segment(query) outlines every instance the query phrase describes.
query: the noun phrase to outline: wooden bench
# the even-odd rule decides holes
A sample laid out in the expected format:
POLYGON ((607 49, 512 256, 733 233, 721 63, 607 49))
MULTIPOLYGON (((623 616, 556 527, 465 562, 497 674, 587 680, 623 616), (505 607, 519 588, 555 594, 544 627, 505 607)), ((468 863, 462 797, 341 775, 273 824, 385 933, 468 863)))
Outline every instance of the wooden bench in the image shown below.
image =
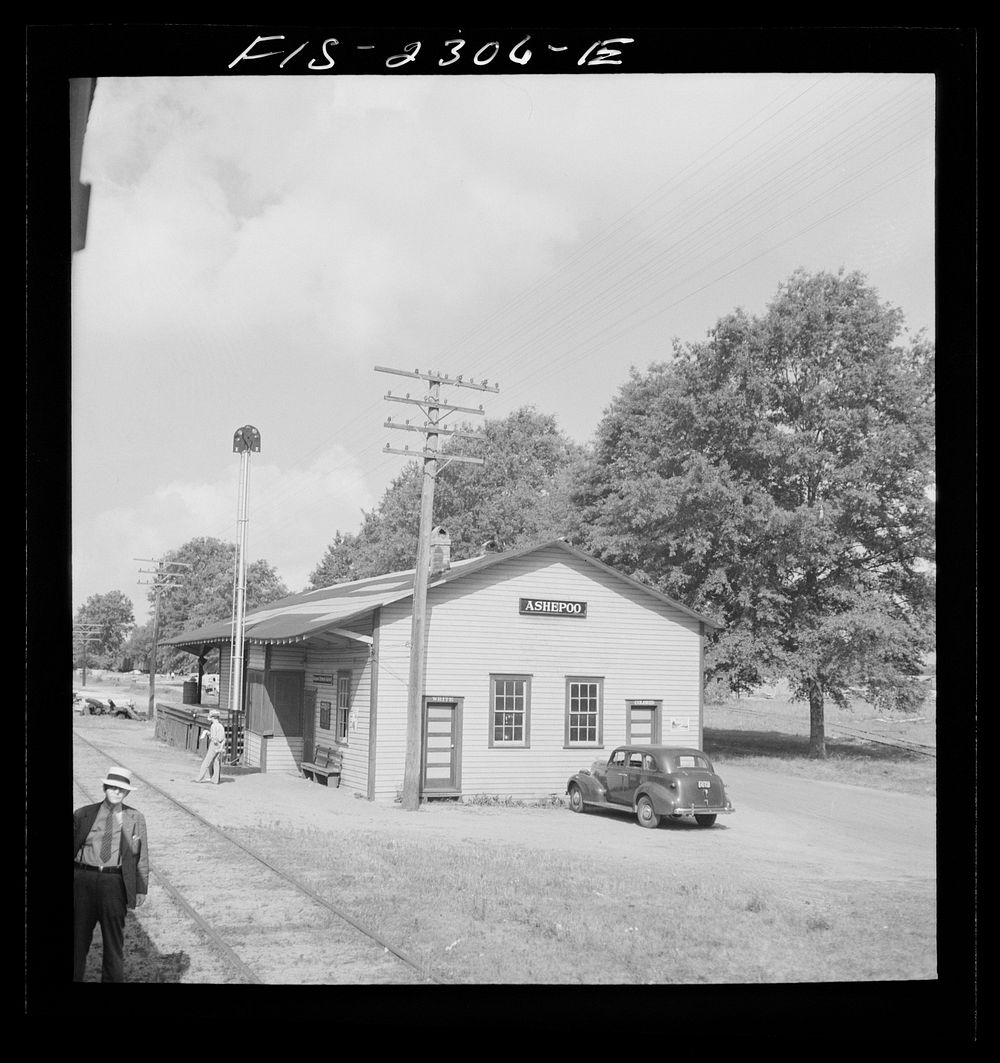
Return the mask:
POLYGON ((325 785, 329 785, 332 778, 335 786, 339 787, 342 767, 342 753, 336 747, 318 745, 315 750, 313 762, 304 762, 300 764, 300 769, 306 778, 316 782, 322 781, 325 785))

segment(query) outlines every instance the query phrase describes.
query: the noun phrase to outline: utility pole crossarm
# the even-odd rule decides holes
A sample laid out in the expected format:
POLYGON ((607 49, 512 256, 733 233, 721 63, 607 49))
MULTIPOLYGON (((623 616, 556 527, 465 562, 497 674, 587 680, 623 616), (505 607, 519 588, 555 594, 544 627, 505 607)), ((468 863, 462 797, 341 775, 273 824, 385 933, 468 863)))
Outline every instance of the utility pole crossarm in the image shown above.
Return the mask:
POLYGON ((431 407, 438 412, 443 411, 447 413, 458 412, 476 415, 484 415, 484 410, 482 406, 477 408, 458 406, 434 401, 432 395, 417 400, 408 395, 404 397, 392 395, 391 391, 385 395, 386 401, 390 401, 418 406, 424 409, 431 407))
POLYGON ((440 427, 436 424, 412 425, 407 422, 402 424, 394 422, 389 417, 384 423, 384 427, 399 430, 426 433, 430 432, 445 435, 451 435, 480 440, 484 440, 488 437, 480 432, 461 429, 452 429, 440 427))
POLYGON ((499 384, 490 385, 487 379, 477 382, 471 378, 467 379, 462 375, 452 378, 446 374, 429 372, 409 371, 375 365, 375 371, 424 380, 434 384, 470 388, 476 390, 495 393, 499 393, 499 384))
POLYGON ((412 450, 407 447, 401 448, 392 448, 387 443, 383 449, 383 453, 391 453, 412 458, 439 459, 446 462, 455 461, 480 465, 485 464, 485 460, 480 458, 452 454, 445 452, 439 452, 428 449, 412 450))

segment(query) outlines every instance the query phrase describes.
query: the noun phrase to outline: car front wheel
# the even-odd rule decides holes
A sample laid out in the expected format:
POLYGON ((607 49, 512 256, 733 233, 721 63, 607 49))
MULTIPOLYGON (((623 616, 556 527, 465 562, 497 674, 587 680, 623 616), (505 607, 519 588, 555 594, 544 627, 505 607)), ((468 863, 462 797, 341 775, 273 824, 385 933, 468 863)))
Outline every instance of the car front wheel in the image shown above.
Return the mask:
POLYGON ((647 828, 655 828, 659 825, 660 817, 655 811, 651 800, 646 795, 639 798, 636 809, 637 818, 640 826, 647 828))
POLYGON ((584 802, 582 792, 579 786, 574 785, 570 788, 569 797, 569 807, 572 812, 579 813, 583 812, 584 808, 584 802))
POLYGON ((717 818, 717 814, 695 814, 695 820, 699 827, 707 828, 713 826, 717 818))

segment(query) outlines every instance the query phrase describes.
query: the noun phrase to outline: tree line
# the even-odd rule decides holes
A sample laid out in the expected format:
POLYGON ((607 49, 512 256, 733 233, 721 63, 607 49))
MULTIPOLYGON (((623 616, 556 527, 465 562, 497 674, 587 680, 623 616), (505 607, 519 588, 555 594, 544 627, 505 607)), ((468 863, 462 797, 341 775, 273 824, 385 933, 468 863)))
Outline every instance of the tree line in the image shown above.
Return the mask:
MULTIPOLYGON (((706 682, 740 694, 781 678, 809 708, 812 754, 825 756, 823 716, 827 700, 845 706, 857 689, 878 705, 911 708, 924 696, 918 676, 934 643, 935 590, 934 489, 935 409, 933 344, 921 334, 909 335, 901 311, 883 302, 860 273, 794 272, 759 316, 734 309, 698 343, 674 341, 669 358, 632 373, 612 399, 587 447, 570 441, 551 415, 526 407, 477 427, 484 439, 463 441, 462 453, 484 458, 485 464, 448 463, 437 476, 434 521, 448 529, 454 560, 561 538, 725 625, 706 644, 706 682)), ((415 461, 404 468, 354 532, 337 530, 310 577, 310 589, 412 567, 416 551, 422 467, 415 461)), ((231 615, 235 546, 212 539, 195 539, 165 559, 189 562, 178 587, 160 598, 160 631, 165 635, 231 615)), ((118 592, 92 598, 76 617, 81 624, 119 611, 121 638, 102 645, 110 655, 142 657, 149 627, 131 630, 131 604, 118 592)), ((289 593, 270 564, 258 560, 248 570, 248 607, 268 603, 289 593)))

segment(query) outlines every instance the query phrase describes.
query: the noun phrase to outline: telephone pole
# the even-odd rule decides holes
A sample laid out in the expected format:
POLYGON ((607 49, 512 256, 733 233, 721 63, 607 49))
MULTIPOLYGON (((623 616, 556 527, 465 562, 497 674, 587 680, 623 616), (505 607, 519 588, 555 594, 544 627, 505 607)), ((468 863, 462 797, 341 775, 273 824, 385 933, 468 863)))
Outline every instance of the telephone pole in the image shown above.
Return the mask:
POLYGON ((442 420, 456 412, 483 415, 483 407, 474 408, 455 406, 441 401, 440 390, 442 385, 499 393, 499 387, 484 380, 478 382, 460 376, 453 378, 439 372, 408 371, 378 366, 374 370, 427 382, 429 393, 419 398, 386 394, 385 400, 418 406, 426 418, 422 425, 411 425, 408 420, 401 424, 386 418, 385 428, 422 433, 425 438, 421 449, 384 447, 384 452, 423 459, 423 471, 417 553, 415 566, 408 693, 407 729, 402 807, 407 810, 419 809, 422 762, 423 703, 426 657, 426 601, 430 562, 430 538, 433 525, 433 501, 436 476, 452 461, 484 465, 484 459, 449 453, 443 455, 443 462, 439 467, 439 437, 451 435, 479 439, 486 438, 480 433, 442 427, 442 420))
POLYGON ((78 623, 73 625, 73 632, 75 639, 79 639, 82 644, 82 676, 81 685, 85 687, 87 678, 87 647, 90 642, 101 642, 101 625, 93 623, 78 623))
POLYGON ((138 580, 139 585, 154 586, 154 605, 152 642, 149 663, 149 677, 148 718, 155 729, 155 685, 157 662, 160 600, 163 591, 181 585, 175 580, 181 573, 172 570, 177 567, 192 568, 191 564, 174 561, 164 561, 160 559, 135 559, 134 560, 157 565, 156 569, 139 569, 140 574, 152 575, 152 580, 138 580))

